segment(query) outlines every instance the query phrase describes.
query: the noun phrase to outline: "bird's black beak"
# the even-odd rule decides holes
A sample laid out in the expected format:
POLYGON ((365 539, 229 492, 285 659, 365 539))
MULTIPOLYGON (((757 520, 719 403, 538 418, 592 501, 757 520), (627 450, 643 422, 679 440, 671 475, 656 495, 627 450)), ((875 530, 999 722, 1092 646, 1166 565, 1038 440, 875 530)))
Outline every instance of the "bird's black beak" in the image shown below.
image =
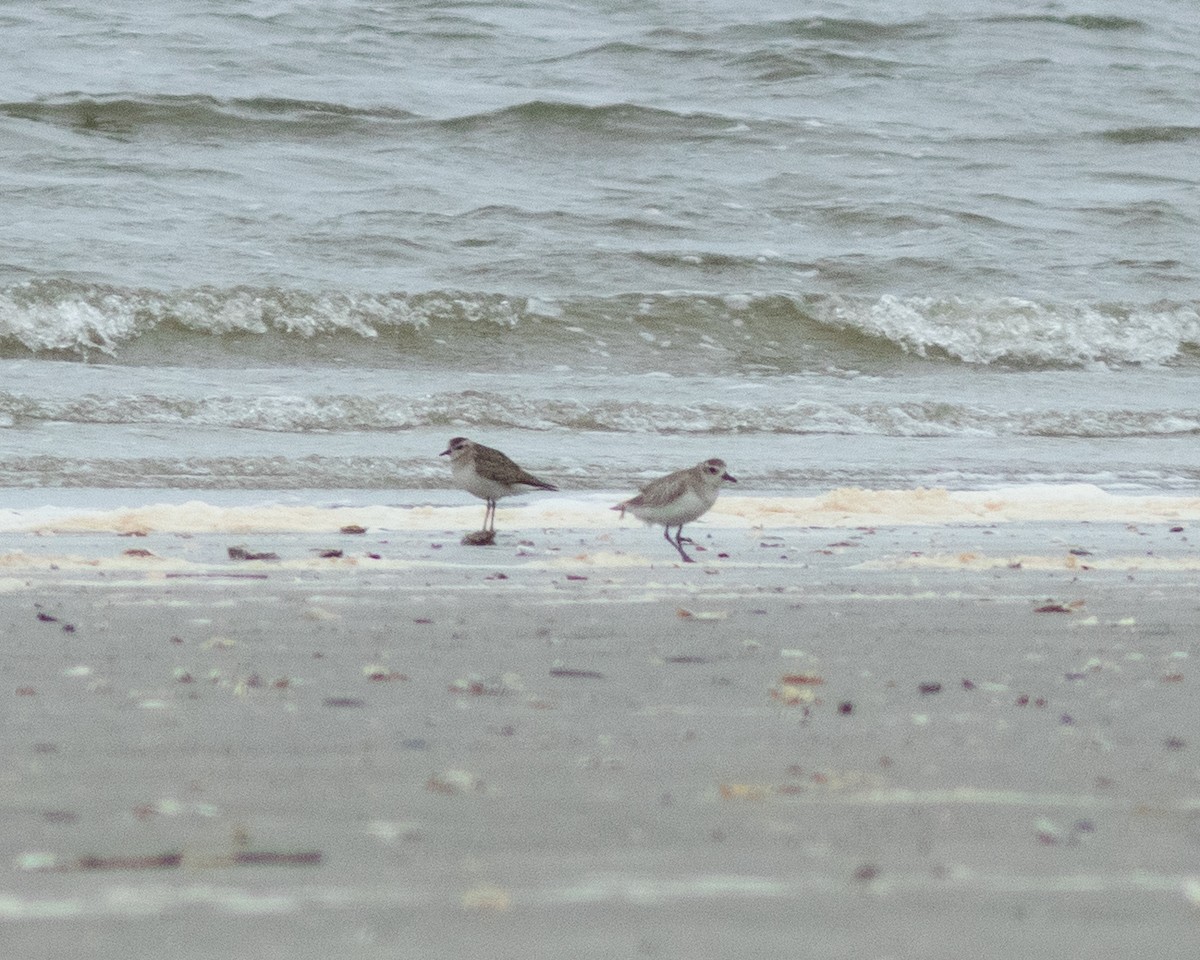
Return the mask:
POLYGON ((722 480, 732 483, 738 483, 737 479, 728 473, 724 473, 722 476, 722 480))
POLYGON ((450 455, 452 451, 449 448, 438 455, 440 456, 446 456, 450 455))

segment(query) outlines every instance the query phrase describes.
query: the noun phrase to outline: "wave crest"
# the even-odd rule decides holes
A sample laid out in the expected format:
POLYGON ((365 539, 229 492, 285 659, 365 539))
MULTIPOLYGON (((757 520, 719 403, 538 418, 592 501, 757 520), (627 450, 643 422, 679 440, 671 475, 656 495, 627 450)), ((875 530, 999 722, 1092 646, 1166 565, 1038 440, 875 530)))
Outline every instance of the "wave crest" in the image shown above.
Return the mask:
POLYGON ((306 137, 343 135, 366 129, 375 121, 406 121, 416 116, 405 111, 385 108, 360 108, 336 103, 264 97, 246 98, 219 98, 202 94, 160 95, 90 95, 72 93, 30 101, 0 103, 0 114, 19 119, 48 123, 81 131, 125 138, 160 130, 186 131, 200 136, 239 136, 265 139, 286 136, 306 137))
POLYGON ((824 323, 883 339, 923 358, 938 354, 972 364, 1004 363, 1027 366, 1079 366, 1095 364, 1158 365, 1178 360, 1183 352, 1200 347, 1200 311, 1196 304, 1165 303, 1146 306, 1083 303, 1049 304, 1014 297, 974 301, 961 298, 904 298, 885 296, 873 302, 831 301, 818 307, 816 314, 824 323))
POLYGON ((629 293, 610 297, 550 298, 455 290, 380 293, 318 292, 268 287, 197 288, 167 292, 41 280, 0 289, 0 357, 42 354, 70 357, 100 353, 124 363, 162 362, 166 355, 185 363, 202 363, 209 352, 235 367, 248 361, 265 364, 328 360, 331 341, 357 364, 391 367, 421 352, 432 362, 475 366, 498 359, 525 368, 586 360, 597 369, 775 372, 858 368, 887 369, 905 355, 917 360, 1020 367, 1193 364, 1200 361, 1200 303, 1164 301, 1156 304, 1060 303, 1017 298, 899 297, 867 298, 820 294, 629 293))

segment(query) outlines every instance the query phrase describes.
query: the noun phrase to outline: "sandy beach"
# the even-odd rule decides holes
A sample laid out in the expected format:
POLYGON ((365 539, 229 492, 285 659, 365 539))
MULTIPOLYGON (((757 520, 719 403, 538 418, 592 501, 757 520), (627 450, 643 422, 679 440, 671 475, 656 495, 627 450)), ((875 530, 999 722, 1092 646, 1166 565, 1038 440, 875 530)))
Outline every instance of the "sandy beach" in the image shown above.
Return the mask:
POLYGON ((462 547, 457 538, 482 515, 476 506, 230 508, 181 503, 94 510, 6 510, 0 518, 0 627, 6 721, 0 917, 8 955, 24 957, 539 957, 1193 957, 1200 924, 1200 789, 1196 716, 1200 502, 1098 496, 1071 517, 1052 493, 836 492, 809 501, 731 496, 693 529, 699 563, 684 567, 656 531, 603 515, 595 504, 530 499, 499 511, 496 547, 462 547))
POLYGON ((1200 221, 1200 17, 1185 2, 788 2, 136 3, 6 4, 0 85, 0 663, 0 960, 1197 960, 1200 956, 1200 221), (616 505, 661 478, 716 458, 736 480, 685 532, 693 562, 616 505), (499 451, 544 483, 498 504, 495 544, 470 546, 495 487, 453 467, 454 437, 499 451))

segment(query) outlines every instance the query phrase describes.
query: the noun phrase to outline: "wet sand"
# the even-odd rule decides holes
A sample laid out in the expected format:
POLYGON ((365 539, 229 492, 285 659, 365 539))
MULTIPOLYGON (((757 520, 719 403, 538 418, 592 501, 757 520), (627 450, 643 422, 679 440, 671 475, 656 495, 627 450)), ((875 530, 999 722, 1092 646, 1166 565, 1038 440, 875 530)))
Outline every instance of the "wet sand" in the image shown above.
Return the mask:
POLYGON ((659 532, 632 525, 541 527, 536 509, 501 510, 496 547, 461 547, 461 521, 482 511, 435 508, 433 523, 341 534, 342 520, 270 533, 219 519, 205 531, 168 516, 165 522, 12 522, 0 537, 0 654, 6 679, 0 921, 11 957, 542 957, 1193 957, 1200 930, 1200 735, 1197 720, 1200 557, 1191 515, 1011 519, 828 524, 741 522, 734 507, 693 528, 700 563, 681 565, 659 532), (232 560, 229 547, 277 559, 232 560))

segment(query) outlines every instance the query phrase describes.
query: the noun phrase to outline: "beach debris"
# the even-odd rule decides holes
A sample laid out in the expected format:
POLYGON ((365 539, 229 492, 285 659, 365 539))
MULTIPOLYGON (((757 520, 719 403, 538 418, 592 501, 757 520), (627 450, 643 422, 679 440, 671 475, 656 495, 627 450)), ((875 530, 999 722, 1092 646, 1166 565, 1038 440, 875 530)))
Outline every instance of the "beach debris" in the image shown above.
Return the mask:
POLYGON ((727 619, 730 614, 726 611, 694 611, 683 608, 678 608, 676 614, 680 619, 700 621, 718 621, 727 619))
MULTIPOLYGON (((243 866, 313 866, 320 865, 324 858, 320 851, 313 850, 293 852, 262 850, 243 850, 236 853, 230 858, 232 865, 243 866)), ((212 865, 230 865, 227 863, 218 863, 212 865)))
POLYGON ((878 878, 880 872, 878 867, 872 864, 863 864, 856 868, 853 875, 855 881, 865 883, 872 881, 878 878))
POLYGON ((447 795, 457 795, 473 792, 482 792, 484 788, 483 781, 476 775, 468 771, 460 769, 450 769, 430 776, 426 783, 426 789, 432 792, 447 795))
POLYGON ((29 686, 24 686, 20 687, 17 687, 15 692, 17 696, 29 697, 36 696, 36 688, 29 686))
POLYGON ((96 870, 124 870, 157 869, 168 867, 177 867, 182 863, 183 855, 179 851, 153 855, 115 855, 109 856, 87 855, 78 858, 73 862, 76 869, 87 871, 96 870))
POLYGON ((513 691, 521 689, 520 679, 514 674, 508 674, 500 678, 484 678, 477 675, 472 675, 454 680, 448 687, 448 692, 458 695, 479 696, 501 696, 513 691))
POLYGON ((812 688, 824 684, 824 679, 817 674, 797 673, 783 675, 779 682, 769 689, 770 697, 785 706, 802 706, 807 710, 808 706, 816 704, 820 702, 812 688))
POLYGON ((1051 601, 1034 608, 1034 613, 1054 613, 1071 614, 1084 607, 1085 601, 1078 599, 1066 604, 1051 601))
MULTIPOLYGON (((74 633, 76 629, 75 625, 70 623, 62 622, 59 617, 40 611, 36 614, 36 618, 39 622, 50 623, 59 623, 63 632, 70 633, 74 633)), ((34 606, 41 606, 39 604, 34 606)))
POLYGON ((344 550, 337 548, 313 548, 319 558, 324 559, 331 559, 342 558, 344 555, 344 550))
POLYGON ((508 575, 502 572, 497 572, 484 577, 485 581, 490 581, 505 580, 509 579, 508 575))
POLYGON ((134 806, 132 812, 135 818, 142 820, 149 820, 161 817, 174 817, 184 814, 190 814, 204 818, 211 819, 220 815, 220 809, 214 805, 206 803, 184 803, 172 798, 163 798, 156 801, 141 803, 134 806))
POLYGON ((785 706, 802 706, 806 708, 810 705, 815 704, 817 700, 816 695, 810 690, 806 688, 782 685, 770 688, 770 696, 785 706))
POLYGON ((228 556, 231 560, 246 561, 264 561, 279 560, 279 556, 275 553, 271 552, 253 552, 242 546, 227 547, 228 556))
POLYGON ((581 679, 603 679, 605 675, 598 671, 593 670, 559 667, 554 667, 549 670, 549 675, 553 677, 581 679))
POLYGON ((481 546, 494 545, 495 541, 495 530, 480 530, 465 534, 461 539, 460 544, 468 546, 481 546))
POLYGON ((407 681, 410 679, 408 675, 379 664, 369 664, 362 668, 363 674, 369 681, 376 682, 384 682, 407 681))
POLYGON ((156 555, 151 552, 150 550, 142 548, 131 548, 122 551, 122 555, 125 556, 139 558, 155 558, 156 555))
POLYGON ((367 528, 363 526, 355 524, 349 524, 340 528, 339 532, 348 535, 362 535, 367 532, 367 528))
POLYGON ((586 575, 570 574, 566 574, 566 580, 571 581, 586 581, 589 579, 586 575))
POLYGON ((1093 821, 1085 819, 1076 821, 1066 828, 1047 818, 1039 818, 1034 825, 1034 835, 1038 842, 1044 845, 1051 846, 1062 844, 1072 846, 1078 844, 1082 836, 1090 835, 1095 833, 1096 827, 1093 821))
POLYGON ((923 696, 933 695, 941 692, 943 685, 939 682, 921 682, 918 687, 919 693, 923 696))
POLYGON ((710 662, 709 658, 695 655, 676 655, 662 658, 664 663, 675 664, 705 664, 710 662))
POLYGON ((784 675, 781 679, 781 683, 796 685, 821 685, 825 683, 824 678, 817 674, 805 673, 793 673, 784 675))
POLYGON ((366 706, 365 701, 359 698, 345 696, 325 697, 322 702, 323 706, 334 708, 361 708, 366 706))
POLYGON ((1020 694, 1015 702, 1015 705, 1023 707, 1033 704, 1036 708, 1045 708, 1048 704, 1047 699, 1040 696, 1032 698, 1027 694, 1020 694))
POLYGON ((772 785, 732 783, 721 783, 718 788, 721 799, 726 800, 753 801, 761 801, 766 799, 774 793, 775 789, 772 785))
POLYGON ((62 860, 50 852, 32 852, 23 854, 16 859, 19 869, 31 872, 79 872, 157 870, 183 867, 192 868, 221 868, 237 866, 316 866, 322 863, 324 855, 318 850, 284 851, 245 849, 209 857, 197 856, 174 850, 155 854, 140 854, 88 855, 62 860))
POLYGON ((853 711, 853 705, 851 701, 842 701, 838 706, 838 712, 842 715, 850 715, 853 711))

